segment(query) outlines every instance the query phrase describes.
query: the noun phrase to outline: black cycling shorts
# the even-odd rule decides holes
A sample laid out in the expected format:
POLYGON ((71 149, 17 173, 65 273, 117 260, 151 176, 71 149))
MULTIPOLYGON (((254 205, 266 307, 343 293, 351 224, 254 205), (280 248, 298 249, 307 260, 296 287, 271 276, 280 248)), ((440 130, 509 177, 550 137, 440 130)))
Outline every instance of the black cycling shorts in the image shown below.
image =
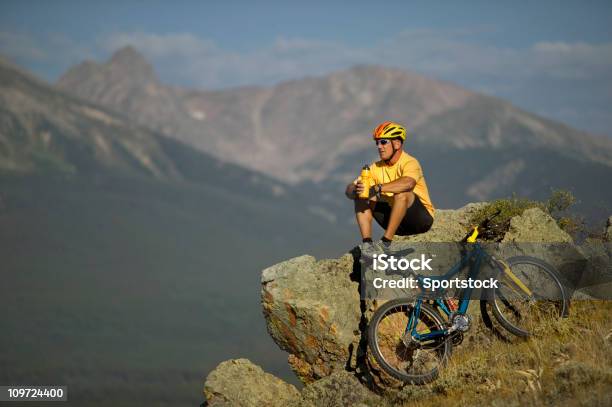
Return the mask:
MULTIPOLYGON (((427 232, 431 227, 433 223, 433 218, 424 206, 417 195, 415 193, 415 199, 412 205, 407 209, 406 213, 399 226, 395 234, 403 236, 419 234, 427 232)), ((391 207, 387 202, 381 201, 383 202, 376 202, 373 212, 373 217, 383 229, 387 229, 391 211, 391 207)))

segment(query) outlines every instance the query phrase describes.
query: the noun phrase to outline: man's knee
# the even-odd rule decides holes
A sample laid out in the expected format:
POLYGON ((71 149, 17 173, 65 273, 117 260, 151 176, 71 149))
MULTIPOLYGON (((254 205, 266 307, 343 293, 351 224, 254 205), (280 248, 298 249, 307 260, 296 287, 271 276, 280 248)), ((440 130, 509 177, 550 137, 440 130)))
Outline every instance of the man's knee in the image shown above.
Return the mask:
POLYGON ((396 202, 400 202, 405 203, 409 206, 414 202, 415 196, 413 191, 408 191, 404 192, 398 193, 394 195, 394 199, 396 202))

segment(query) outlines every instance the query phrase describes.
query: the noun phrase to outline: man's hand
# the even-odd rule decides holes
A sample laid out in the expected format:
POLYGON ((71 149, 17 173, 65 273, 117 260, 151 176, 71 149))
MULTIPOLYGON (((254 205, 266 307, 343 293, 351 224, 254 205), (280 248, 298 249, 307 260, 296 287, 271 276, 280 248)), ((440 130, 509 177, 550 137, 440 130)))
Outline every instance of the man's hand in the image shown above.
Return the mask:
POLYGON ((348 199, 356 199, 364 190, 364 186, 362 182, 361 181, 361 177, 358 177, 351 183, 347 186, 345 193, 348 199))

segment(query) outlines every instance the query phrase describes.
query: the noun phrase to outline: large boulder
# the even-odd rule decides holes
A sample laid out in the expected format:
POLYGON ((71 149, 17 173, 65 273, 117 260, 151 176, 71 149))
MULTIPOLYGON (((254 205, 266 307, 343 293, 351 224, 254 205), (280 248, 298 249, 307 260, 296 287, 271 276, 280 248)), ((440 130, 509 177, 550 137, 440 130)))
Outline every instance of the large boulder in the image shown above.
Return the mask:
POLYGON ((288 362, 296 374, 305 384, 331 374, 332 372, 345 370, 358 346, 361 334, 359 326, 361 316, 358 274, 354 273, 355 261, 352 255, 348 254, 336 260, 325 260, 317 261, 311 256, 302 256, 278 264, 264 270, 262 274, 262 305, 268 331, 277 344, 290 354, 288 362))
POLYGON ((590 298, 610 299, 612 291, 612 247, 608 236, 612 234, 612 216, 608 220, 603 239, 587 239, 580 245, 575 245, 572 238, 556 224, 553 218, 538 208, 533 208, 524 211, 523 215, 514 217, 511 221, 509 230, 501 242, 506 245, 501 257, 508 257, 508 253, 529 255, 542 259, 555 266, 562 276, 566 287, 574 298, 590 298))
POLYGON ((502 241, 503 243, 514 242, 518 242, 547 243, 556 242, 573 243, 571 236, 560 228, 552 217, 539 208, 531 208, 525 210, 522 215, 513 217, 510 222, 510 226, 502 241))
POLYGON ((283 407, 298 402, 300 395, 296 388, 271 374, 265 372, 258 366, 246 359, 232 359, 221 363, 208 375, 204 387, 205 405, 213 407, 259 407, 263 406, 274 407, 283 407))
POLYGON ((499 252, 495 253, 501 258, 508 258, 520 255, 530 256, 543 260, 556 268, 562 276, 562 282, 567 291, 571 294, 578 286, 586 265, 587 261, 584 255, 574 243, 572 237, 558 226, 555 220, 548 214, 539 208, 531 208, 525 210, 521 215, 513 217, 510 222, 510 226, 499 246, 499 252))
POLYGON ((612 242, 598 239, 587 239, 580 247, 581 253, 587 258, 587 263, 581 276, 578 286, 578 298, 594 299, 612 299, 612 242))
POLYGON ((610 216, 607 221, 605 234, 604 237, 606 241, 612 242, 612 216, 610 216))

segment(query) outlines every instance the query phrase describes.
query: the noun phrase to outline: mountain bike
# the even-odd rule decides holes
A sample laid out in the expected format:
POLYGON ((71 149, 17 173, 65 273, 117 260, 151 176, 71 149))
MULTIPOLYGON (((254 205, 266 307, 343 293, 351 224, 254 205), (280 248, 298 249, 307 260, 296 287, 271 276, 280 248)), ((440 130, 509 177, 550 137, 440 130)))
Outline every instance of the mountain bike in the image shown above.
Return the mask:
MULTIPOLYGON (((384 371, 393 377, 406 383, 423 384, 436 380, 440 368, 446 364, 451 353, 453 344, 460 343, 464 332, 470 328, 471 318, 467 313, 473 288, 462 289, 457 306, 451 306, 442 290, 434 299, 422 288, 416 299, 400 298, 386 302, 373 314, 368 327, 368 343, 375 360, 384 371)), ((505 261, 488 254, 477 239, 480 230, 484 229, 498 215, 499 211, 476 227, 462 239, 463 247, 461 259, 445 274, 428 278, 443 280, 451 278, 467 267, 469 277, 475 279, 479 277, 482 265, 488 262, 498 282, 498 287, 485 290, 479 301, 489 305, 496 320, 510 333, 520 337, 529 337, 535 328, 543 319, 565 317, 569 309, 569 300, 559 274, 553 266, 539 259, 528 256, 516 256, 505 261)), ((415 274, 420 288, 425 276, 415 274)))

